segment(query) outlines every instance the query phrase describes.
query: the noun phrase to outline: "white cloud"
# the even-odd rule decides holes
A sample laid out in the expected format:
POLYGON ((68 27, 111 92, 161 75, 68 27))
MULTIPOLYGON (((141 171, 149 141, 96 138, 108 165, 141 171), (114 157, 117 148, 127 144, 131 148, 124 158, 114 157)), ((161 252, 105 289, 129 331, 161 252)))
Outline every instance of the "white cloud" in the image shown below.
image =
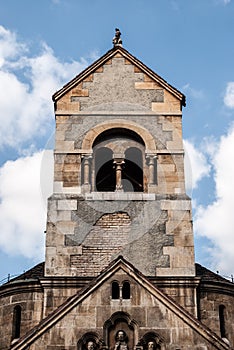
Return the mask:
POLYGON ((81 58, 80 62, 76 61, 65 63, 60 62, 55 56, 52 49, 48 47, 45 43, 40 44, 40 54, 33 56, 26 44, 17 41, 17 36, 0 25, 0 92, 0 121, 1 125, 0 134, 0 146, 9 145, 16 148, 25 142, 44 134, 49 128, 49 124, 53 122, 54 118, 53 107, 51 97, 53 93, 87 66, 87 61, 81 58))
POLYGON ((188 83, 182 87, 182 89, 185 93, 186 92, 192 97, 196 99, 200 99, 204 98, 204 93, 201 89, 199 90, 192 87, 191 87, 189 83, 188 83))
POLYGON ((188 193, 192 191, 192 189, 196 188, 199 181, 204 177, 209 175, 210 171, 210 166, 205 155, 199 150, 195 147, 191 141, 185 140, 184 141, 184 145, 185 155, 184 159, 185 163, 185 182, 187 194, 188 193))
POLYGON ((44 258, 44 240, 45 236, 44 231, 46 227, 46 214, 45 197, 48 197, 52 192, 52 185, 53 155, 52 151, 47 150, 35 153, 31 156, 19 158, 15 161, 8 161, 0 169, 0 225, 1 229, 0 234, 0 246, 2 250, 8 254, 24 256, 28 258, 33 258, 36 260, 44 258), (44 187, 40 171, 47 172, 47 187, 44 187))
POLYGON ((6 29, 2 26, 0 24, 0 68, 7 62, 17 58, 21 53, 26 51, 26 47, 24 43, 17 42, 16 34, 6 29))
POLYGON ((228 82, 227 85, 224 98, 224 103, 227 107, 232 108, 234 108, 234 82, 228 82))
POLYGON ((222 137, 219 142, 213 145, 212 161, 215 173, 214 177, 216 185, 216 198, 214 202, 207 206, 201 206, 197 208, 194 223, 195 232, 200 235, 206 237, 211 240, 213 247, 208 251, 211 255, 213 268, 220 271, 223 274, 234 274, 234 255, 233 251, 234 247, 234 217, 233 213, 234 201, 234 184, 233 180, 234 176, 234 127, 232 127, 227 135, 223 136, 222 137))

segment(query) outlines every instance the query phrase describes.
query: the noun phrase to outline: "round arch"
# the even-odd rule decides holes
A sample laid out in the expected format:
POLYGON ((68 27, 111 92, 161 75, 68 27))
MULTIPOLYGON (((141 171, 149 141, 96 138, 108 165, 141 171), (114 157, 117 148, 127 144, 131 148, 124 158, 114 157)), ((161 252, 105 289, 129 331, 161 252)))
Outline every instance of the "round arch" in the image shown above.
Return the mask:
POLYGON ((122 128, 131 130, 140 136, 144 142, 146 149, 146 153, 148 152, 157 154, 156 153, 156 146, 155 141, 153 137, 147 129, 146 129, 134 122, 130 122, 125 120, 119 119, 116 120, 99 124, 88 131, 83 140, 82 145, 82 149, 86 151, 88 153, 92 153, 92 147, 95 140, 100 134, 107 130, 109 130, 115 128, 122 128))

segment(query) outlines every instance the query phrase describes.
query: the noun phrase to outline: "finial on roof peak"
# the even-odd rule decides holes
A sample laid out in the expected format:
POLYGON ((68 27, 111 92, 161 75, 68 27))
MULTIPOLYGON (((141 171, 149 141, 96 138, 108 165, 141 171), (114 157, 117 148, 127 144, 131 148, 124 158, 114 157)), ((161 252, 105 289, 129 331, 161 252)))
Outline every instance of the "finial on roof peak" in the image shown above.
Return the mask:
POLYGON ((122 39, 120 38, 121 34, 120 30, 117 28, 115 28, 115 36, 112 41, 113 41, 114 48, 116 46, 122 46, 122 39))

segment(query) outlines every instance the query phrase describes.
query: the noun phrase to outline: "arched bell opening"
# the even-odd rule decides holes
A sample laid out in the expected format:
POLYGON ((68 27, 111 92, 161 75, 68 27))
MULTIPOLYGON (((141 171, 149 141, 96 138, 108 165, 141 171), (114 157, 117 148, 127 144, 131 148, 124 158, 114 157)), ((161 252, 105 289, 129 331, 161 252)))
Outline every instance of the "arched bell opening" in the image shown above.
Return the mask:
POLYGON ((114 166, 113 165, 113 151, 107 148, 104 147, 98 148, 95 153, 95 174, 96 184, 95 182, 96 187, 96 191, 104 192, 106 191, 111 192, 115 191, 116 183, 114 166))
POLYGON ((95 191, 106 192, 144 192, 144 183, 143 183, 145 163, 145 145, 141 137, 136 133, 134 131, 123 128, 114 128, 105 131, 97 136, 93 144, 93 169, 92 171, 94 175, 92 183, 92 187, 95 191))
POLYGON ((142 151, 139 149, 135 147, 130 147, 132 148, 127 149, 125 153, 124 165, 122 170, 123 188, 124 192, 143 192, 143 170, 142 151))

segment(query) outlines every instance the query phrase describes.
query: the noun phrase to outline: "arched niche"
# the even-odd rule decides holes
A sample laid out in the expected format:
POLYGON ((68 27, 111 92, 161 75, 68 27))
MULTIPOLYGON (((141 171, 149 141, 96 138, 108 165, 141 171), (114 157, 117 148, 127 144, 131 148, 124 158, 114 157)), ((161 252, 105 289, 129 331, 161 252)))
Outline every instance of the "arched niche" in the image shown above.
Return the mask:
POLYGON ((137 348, 140 348, 144 350, 164 350, 165 348, 165 344, 164 340, 159 334, 154 331, 150 331, 150 332, 145 333, 143 337, 139 340, 137 348))
POLYGON ((103 339, 101 339, 97 333, 93 332, 88 332, 84 334, 83 335, 78 341, 77 344, 77 350, 98 350, 106 347, 104 345, 103 339))
POLYGON ((114 350, 116 342, 116 338, 117 334, 119 331, 123 331, 126 335, 126 341, 128 349, 133 349, 136 344, 138 340, 138 326, 136 321, 132 319, 131 319, 129 314, 121 311, 114 313, 105 323, 103 327, 104 337, 104 341, 107 345, 109 350, 114 350))

